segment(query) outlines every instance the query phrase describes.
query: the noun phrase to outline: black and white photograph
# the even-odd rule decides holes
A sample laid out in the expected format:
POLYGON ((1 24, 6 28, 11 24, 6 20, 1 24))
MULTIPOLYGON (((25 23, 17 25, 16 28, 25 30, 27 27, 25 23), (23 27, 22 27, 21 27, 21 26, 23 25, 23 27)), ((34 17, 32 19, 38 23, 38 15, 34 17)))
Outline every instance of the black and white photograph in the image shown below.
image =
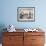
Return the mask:
POLYGON ((29 22, 28 21, 32 22, 30 21, 35 21, 35 7, 18 7, 17 12, 17 20, 19 21, 23 21, 21 22, 25 21, 29 22))

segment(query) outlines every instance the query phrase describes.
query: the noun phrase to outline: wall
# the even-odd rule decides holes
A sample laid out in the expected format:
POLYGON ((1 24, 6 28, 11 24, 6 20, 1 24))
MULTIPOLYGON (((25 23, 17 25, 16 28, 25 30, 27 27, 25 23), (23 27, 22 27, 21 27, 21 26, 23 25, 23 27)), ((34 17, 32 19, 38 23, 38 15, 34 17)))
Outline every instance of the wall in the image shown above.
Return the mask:
POLYGON ((0 26, 2 24, 6 26, 10 24, 12 24, 17 28, 28 28, 31 27, 29 28, 34 27, 40 27, 38 26, 46 28, 46 4, 45 6, 46 2, 45 0, 44 1, 42 0, 0 0, 1 4, 1 9, 0 22, 0 26), (17 19, 17 7, 35 7, 35 22, 18 22, 17 19))

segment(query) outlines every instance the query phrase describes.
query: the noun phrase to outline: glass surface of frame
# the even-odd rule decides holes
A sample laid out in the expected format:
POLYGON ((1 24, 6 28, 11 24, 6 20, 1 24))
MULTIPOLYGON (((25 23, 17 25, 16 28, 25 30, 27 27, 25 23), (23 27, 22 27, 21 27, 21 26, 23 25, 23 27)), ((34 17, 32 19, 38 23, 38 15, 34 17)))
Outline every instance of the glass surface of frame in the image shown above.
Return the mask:
POLYGON ((29 22, 27 21, 31 22, 34 22, 35 20, 35 7, 18 7, 17 10, 17 20, 23 22, 29 22))

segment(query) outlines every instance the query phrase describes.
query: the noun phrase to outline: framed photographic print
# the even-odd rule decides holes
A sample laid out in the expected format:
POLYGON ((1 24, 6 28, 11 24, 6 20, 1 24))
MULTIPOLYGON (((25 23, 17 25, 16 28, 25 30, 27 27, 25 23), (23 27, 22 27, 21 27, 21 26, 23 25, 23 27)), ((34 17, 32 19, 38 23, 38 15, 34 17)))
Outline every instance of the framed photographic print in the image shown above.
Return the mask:
POLYGON ((29 22, 27 21, 31 22, 34 22, 35 20, 35 7, 18 7, 17 10, 17 20, 23 22, 29 22))

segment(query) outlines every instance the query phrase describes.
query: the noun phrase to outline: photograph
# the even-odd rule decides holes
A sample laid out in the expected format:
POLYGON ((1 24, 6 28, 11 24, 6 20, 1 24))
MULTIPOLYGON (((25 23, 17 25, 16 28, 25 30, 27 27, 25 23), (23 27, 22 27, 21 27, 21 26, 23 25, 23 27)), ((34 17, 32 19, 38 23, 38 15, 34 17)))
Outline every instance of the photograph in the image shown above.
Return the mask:
POLYGON ((29 22, 28 21, 32 22, 30 21, 35 21, 35 7, 18 7, 17 12, 17 20, 20 21, 25 22, 23 21, 27 22, 25 21, 29 22))

